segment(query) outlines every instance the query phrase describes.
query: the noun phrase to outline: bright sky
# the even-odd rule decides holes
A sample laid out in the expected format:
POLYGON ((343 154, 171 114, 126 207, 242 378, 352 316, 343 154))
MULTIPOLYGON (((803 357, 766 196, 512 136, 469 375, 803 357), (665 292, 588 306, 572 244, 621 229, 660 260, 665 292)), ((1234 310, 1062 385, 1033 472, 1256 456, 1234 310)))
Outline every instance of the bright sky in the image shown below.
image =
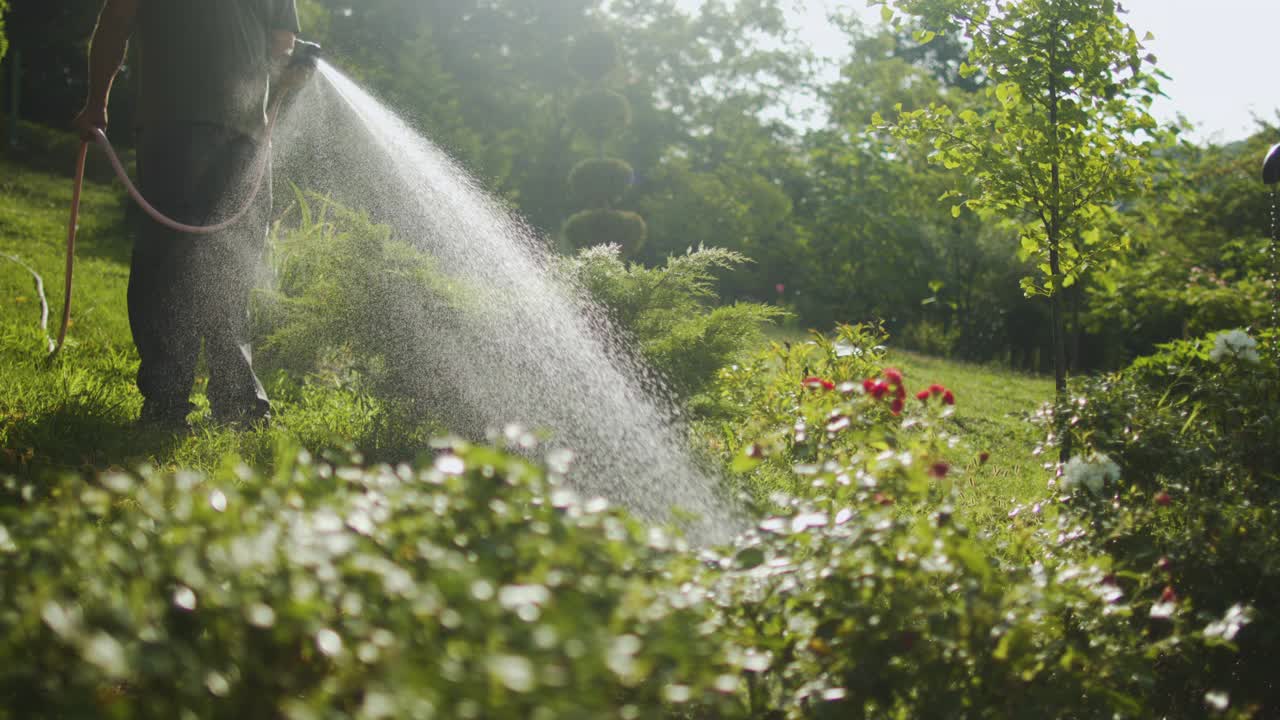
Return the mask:
MULTIPOLYGON (((1162 85, 1169 98, 1156 105, 1156 115, 1164 120, 1182 112, 1196 127, 1195 140, 1231 143, 1257 130, 1253 116, 1280 123, 1280 45, 1275 41, 1280 34, 1280 0, 1120 0, 1130 12, 1125 19, 1141 36, 1150 31, 1156 38, 1146 46, 1158 56, 1158 67, 1173 78, 1162 85)), ((829 8, 854 8, 869 23, 878 22, 878 10, 867 11, 864 0, 787 0, 795 6, 795 24, 820 55, 838 58, 845 53, 846 41, 826 20, 829 8)), ((681 0, 687 6, 696 7, 701 0, 681 0)))

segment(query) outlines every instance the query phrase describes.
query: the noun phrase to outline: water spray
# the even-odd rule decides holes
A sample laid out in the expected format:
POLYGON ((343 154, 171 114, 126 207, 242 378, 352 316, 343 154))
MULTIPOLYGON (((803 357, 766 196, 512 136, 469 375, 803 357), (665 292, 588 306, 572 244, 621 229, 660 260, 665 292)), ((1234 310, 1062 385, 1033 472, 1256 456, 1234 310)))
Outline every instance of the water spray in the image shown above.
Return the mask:
MULTIPOLYGON (((233 226, 243 218, 260 192, 270 151, 270 139, 284 99, 283 94, 273 99, 268 115, 267 132, 268 141, 258 158, 252 188, 240 209, 227 219, 215 224, 197 226, 181 223, 165 215, 148 202, 133 182, 103 129, 93 128, 88 139, 82 139, 77 156, 67 242, 63 311, 59 332, 47 360, 55 359, 63 346, 69 325, 73 286, 74 254, 82 189, 89 143, 93 142, 105 153, 116 175, 130 196, 145 213, 159 224, 177 232, 193 235, 212 235, 233 226)), ((309 73, 316 68, 322 47, 315 43, 297 40, 288 67, 309 73)))
POLYGON ((1278 216, 1276 183, 1280 183, 1280 143, 1271 147, 1264 160, 1262 171, 1262 179, 1265 185, 1272 186, 1270 215, 1272 236, 1270 247, 1271 282, 1273 290, 1272 307, 1272 329, 1280 328, 1280 220, 1278 216))

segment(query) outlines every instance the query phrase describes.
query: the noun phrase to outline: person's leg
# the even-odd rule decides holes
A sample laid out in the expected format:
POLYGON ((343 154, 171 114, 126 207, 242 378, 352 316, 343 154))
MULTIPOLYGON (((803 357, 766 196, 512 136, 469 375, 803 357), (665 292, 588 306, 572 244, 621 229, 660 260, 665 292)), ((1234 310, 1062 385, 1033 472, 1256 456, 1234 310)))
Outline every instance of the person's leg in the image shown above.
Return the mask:
MULTIPOLYGON (((144 398, 143 421, 180 425, 191 408, 189 397, 199 350, 199 337, 193 321, 190 240, 140 213, 135 237, 127 295, 131 331, 140 357, 137 385, 144 398)), ((165 214, 180 219, 190 214, 182 190, 184 146, 188 143, 181 132, 156 130, 140 133, 137 154, 139 188, 148 201, 165 214)))
POLYGON ((219 128, 205 128, 209 136, 205 146, 211 154, 200 192, 202 197, 218 199, 205 222, 219 222, 239 211, 246 201, 253 204, 243 219, 227 231, 209 237, 199 246, 200 293, 197 313, 209 372, 208 396, 215 418, 221 421, 254 421, 268 416, 269 404, 265 391, 252 369, 249 316, 249 297, 262 263, 271 206, 269 167, 256 196, 250 197, 258 172, 259 152, 270 152, 248 138, 219 128))

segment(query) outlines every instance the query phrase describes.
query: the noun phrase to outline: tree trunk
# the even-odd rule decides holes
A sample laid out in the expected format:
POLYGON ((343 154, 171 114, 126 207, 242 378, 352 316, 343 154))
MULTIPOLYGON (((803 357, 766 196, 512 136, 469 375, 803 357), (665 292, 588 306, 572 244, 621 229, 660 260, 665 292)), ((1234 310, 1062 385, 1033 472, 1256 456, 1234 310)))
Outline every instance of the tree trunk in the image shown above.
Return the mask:
POLYGON ((1047 237, 1049 252, 1050 275, 1049 290, 1051 294, 1052 335, 1056 399, 1055 426, 1060 445, 1060 460, 1065 463, 1070 457, 1072 443, 1065 413, 1068 403, 1066 345, 1062 292, 1062 281, 1060 257, 1061 227, 1061 165, 1058 142, 1059 110, 1059 96, 1057 84, 1055 44, 1055 38, 1050 41, 1050 59, 1048 71, 1049 113, 1049 124, 1052 140, 1050 213, 1047 237))

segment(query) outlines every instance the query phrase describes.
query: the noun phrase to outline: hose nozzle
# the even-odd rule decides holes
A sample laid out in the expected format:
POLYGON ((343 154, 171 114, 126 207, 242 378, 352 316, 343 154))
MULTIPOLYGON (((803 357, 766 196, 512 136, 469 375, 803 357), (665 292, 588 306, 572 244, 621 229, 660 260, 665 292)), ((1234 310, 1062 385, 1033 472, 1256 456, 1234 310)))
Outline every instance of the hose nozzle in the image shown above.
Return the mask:
POLYGON ((1280 144, 1276 144, 1271 147, 1264 162, 1262 176, 1264 184, 1273 185, 1280 181, 1280 144))
POLYGON ((322 54, 322 49, 319 44, 299 39, 295 41, 294 47, 290 63, 290 68, 297 68, 314 69, 322 54))

